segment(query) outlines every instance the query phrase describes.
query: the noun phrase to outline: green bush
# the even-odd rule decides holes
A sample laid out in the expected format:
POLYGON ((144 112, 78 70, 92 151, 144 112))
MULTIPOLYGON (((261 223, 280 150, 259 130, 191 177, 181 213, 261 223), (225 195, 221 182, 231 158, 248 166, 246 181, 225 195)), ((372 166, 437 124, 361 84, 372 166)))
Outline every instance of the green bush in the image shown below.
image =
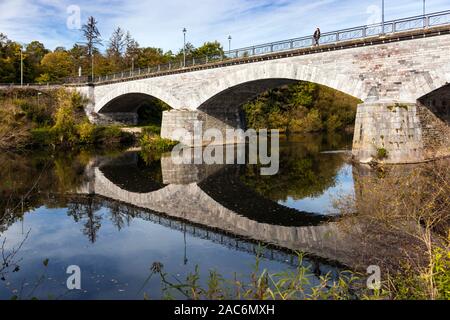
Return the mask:
POLYGON ((384 148, 379 148, 378 147, 377 152, 376 158, 379 160, 383 160, 388 158, 388 151, 384 148))
POLYGON ((131 143, 134 139, 133 134, 122 131, 119 126, 108 126, 106 127, 97 127, 95 134, 95 142, 98 144, 108 144, 125 143, 131 143))
POLYGON ((142 128, 142 134, 159 135, 160 135, 161 129, 161 127, 155 125, 151 125, 142 128))
POLYGON ((162 153, 165 152, 171 151, 178 143, 167 139, 164 139, 158 136, 149 134, 145 134, 141 137, 140 142, 140 144, 141 148, 145 151, 153 151, 162 153))
POLYGON ((77 126, 77 131, 79 139, 79 142, 83 144, 92 144, 95 142, 96 138, 96 132, 97 130, 95 125, 94 125, 87 120, 82 123, 78 125, 77 126))
POLYGON ((48 127, 41 127, 43 128, 32 129, 31 132, 31 143, 35 145, 44 146, 46 146, 56 144, 57 140, 57 136, 55 132, 52 128, 48 127))

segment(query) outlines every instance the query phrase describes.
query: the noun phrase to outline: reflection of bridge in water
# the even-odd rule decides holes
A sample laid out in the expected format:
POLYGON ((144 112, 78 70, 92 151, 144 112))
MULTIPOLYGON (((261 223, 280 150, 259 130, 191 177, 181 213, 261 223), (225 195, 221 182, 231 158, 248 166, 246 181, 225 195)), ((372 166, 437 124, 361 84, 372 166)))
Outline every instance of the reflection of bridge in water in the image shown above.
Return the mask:
POLYGON ((98 160, 89 167, 89 182, 78 193, 96 195, 162 214, 141 211, 137 217, 147 220, 242 251, 256 253, 259 247, 258 243, 269 244, 272 249, 262 250, 261 255, 279 261, 295 263, 296 259, 293 255, 277 248, 303 252, 328 260, 338 261, 343 264, 350 265, 351 261, 347 260, 347 247, 339 234, 337 224, 322 216, 287 208, 261 196, 241 182, 239 178, 239 167, 230 166, 182 165, 173 165, 171 158, 161 158, 162 182, 158 183, 143 175, 139 176, 139 170, 136 171, 137 154, 130 153, 123 157, 113 160, 98 160), (127 172, 132 174, 126 178, 127 172))

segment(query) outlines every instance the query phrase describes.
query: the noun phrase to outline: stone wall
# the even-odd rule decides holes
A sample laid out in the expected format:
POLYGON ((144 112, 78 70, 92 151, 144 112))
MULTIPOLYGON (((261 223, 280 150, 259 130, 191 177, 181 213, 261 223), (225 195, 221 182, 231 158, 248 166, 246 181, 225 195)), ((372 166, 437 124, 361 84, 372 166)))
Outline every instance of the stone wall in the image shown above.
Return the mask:
POLYGON ((353 157, 357 160, 364 163, 368 163, 372 161, 382 161, 386 163, 415 163, 424 161, 422 135, 422 129, 418 115, 416 104, 400 104, 392 102, 375 102, 373 103, 366 103, 358 106, 353 147, 353 157), (379 153, 383 153, 384 149, 387 153, 387 158, 379 159, 379 153))
POLYGON ((99 125, 117 125, 121 126, 136 125, 138 124, 138 115, 139 114, 135 113, 113 112, 115 113, 101 113, 92 115, 92 121, 99 125))
POLYGON ((428 108, 419 102, 417 106, 418 111, 418 115, 422 129, 422 140, 424 148, 423 150, 424 154, 423 155, 425 160, 429 160, 439 158, 450 156, 450 128, 449 123, 439 117, 428 108))
POLYGON ((421 98, 418 102, 418 107, 419 115, 423 131, 424 155, 426 159, 432 159, 450 155, 450 85, 447 85, 421 98))
POLYGON ((207 145, 216 142, 210 139, 206 139, 200 142, 194 141, 194 125, 200 126, 197 132, 201 133, 202 136, 209 129, 216 129, 221 132, 223 139, 223 143, 233 143, 236 141, 226 141, 226 129, 244 129, 245 126, 242 115, 238 109, 225 110, 216 110, 212 113, 210 109, 208 113, 202 111, 176 110, 167 111, 163 113, 161 136, 164 138, 179 141, 188 146, 207 145), (190 136, 178 137, 175 134, 178 129, 184 129, 192 135, 190 136))

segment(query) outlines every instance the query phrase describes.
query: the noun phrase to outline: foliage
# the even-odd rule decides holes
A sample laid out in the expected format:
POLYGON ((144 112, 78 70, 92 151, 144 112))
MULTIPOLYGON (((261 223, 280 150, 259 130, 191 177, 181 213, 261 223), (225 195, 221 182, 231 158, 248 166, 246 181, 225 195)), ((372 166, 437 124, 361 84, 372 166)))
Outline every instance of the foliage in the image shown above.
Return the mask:
POLYGON ((26 118, 26 114, 17 106, 11 102, 5 102, 0 109, 0 149, 7 149, 12 146, 15 148, 21 148, 25 146, 29 138, 29 134, 30 124, 26 118))
POLYGON ((41 65, 42 74, 35 81, 42 83, 55 82, 59 80, 64 79, 68 77, 72 74, 75 67, 72 58, 68 52, 63 51, 53 52, 47 54, 42 58, 41 65))
POLYGON ((95 145, 127 144, 133 141, 133 136, 114 126, 108 127, 97 126, 89 122, 84 112, 85 99, 80 94, 63 89, 41 92, 25 89, 5 92, 0 93, 0 103, 4 106, 0 110, 0 148, 11 149, 24 148, 30 146, 53 146, 72 147, 78 145, 95 145))
POLYGON ((316 197, 320 196, 328 189, 336 185, 336 178, 340 169, 345 163, 345 156, 331 156, 321 153, 322 150, 335 150, 348 149, 351 145, 351 137, 346 135, 334 134, 332 135, 301 135, 289 136, 283 139, 290 140, 290 143, 286 144, 281 139, 280 148, 280 165, 279 174, 272 176, 260 176, 260 168, 256 166, 247 165, 243 175, 239 177, 242 182, 261 195, 276 202, 282 201, 286 201, 290 198, 297 200, 307 197, 316 197), (300 140, 302 143, 295 143, 300 140))
POLYGON ((142 133, 145 135, 160 135, 161 129, 161 127, 153 125, 151 125, 142 128, 142 133))
POLYGON ((170 110, 170 108, 167 104, 162 101, 158 99, 154 98, 154 99, 142 103, 137 111, 139 120, 139 126, 160 126, 162 122, 162 115, 164 111, 170 110))
POLYGON ((395 167, 383 168, 381 177, 376 172, 368 174, 363 172, 357 182, 358 190, 356 195, 347 201, 337 201, 338 212, 343 216, 338 225, 345 235, 347 243, 365 243, 364 252, 353 256, 354 265, 362 267, 372 265, 374 261, 381 269, 385 279, 383 287, 389 298, 402 300, 421 299, 447 299, 449 295, 450 271, 450 197, 450 172, 448 168, 448 159, 413 167, 395 167))
MULTIPOLYGON (((169 275, 165 272, 163 263, 156 262, 152 265, 150 275, 144 283, 141 292, 145 289, 146 285, 154 275, 160 276, 161 282, 161 289, 166 299, 209 300, 327 300, 351 300, 363 296, 370 297, 374 294, 361 287, 360 277, 350 272, 341 272, 338 277, 334 278, 329 274, 320 277, 317 282, 313 284, 314 275, 310 268, 303 265, 303 255, 298 253, 298 260, 296 269, 271 275, 266 269, 260 270, 260 258, 258 253, 253 271, 249 276, 250 281, 246 282, 240 280, 235 273, 233 279, 229 280, 214 270, 210 270, 208 279, 201 279, 199 267, 196 266, 194 272, 188 274, 184 281, 175 276, 175 282, 169 281, 169 275), (360 288, 359 297, 354 291, 360 288), (201 284, 206 282, 206 286, 201 284)), ((144 292, 144 298, 148 299, 149 295, 144 292)))
POLYGON ((161 153, 170 151, 179 143, 166 139, 164 139, 154 134, 144 133, 141 138, 139 142, 140 142, 140 145, 144 152, 154 152, 161 153))
POLYGON ((40 128, 32 129, 31 132, 31 140, 33 144, 40 146, 44 146, 53 145, 57 139, 56 133, 55 132, 52 128, 46 127, 42 127, 40 128))
POLYGON ((353 125, 356 115, 356 107, 359 102, 357 99, 323 86, 306 82, 299 82, 299 83, 268 91, 260 96, 256 99, 244 105, 243 109, 245 113, 248 127, 259 129, 267 128, 272 129, 278 129, 284 132, 307 133, 324 131, 333 132, 341 130, 353 125))
POLYGON ((387 149, 383 148, 377 148, 377 152, 376 157, 377 160, 383 160, 387 158, 388 158, 388 153, 387 149))
POLYGON ((98 22, 93 16, 90 16, 87 21, 87 23, 82 26, 82 31, 85 38, 86 39, 87 53, 91 56, 97 48, 98 47, 96 46, 101 44, 101 35, 99 31, 97 26, 98 22))
POLYGON ((80 143, 83 144, 93 144, 95 141, 96 126, 89 121, 90 120, 86 120, 80 124, 76 126, 76 128, 79 138, 80 143))

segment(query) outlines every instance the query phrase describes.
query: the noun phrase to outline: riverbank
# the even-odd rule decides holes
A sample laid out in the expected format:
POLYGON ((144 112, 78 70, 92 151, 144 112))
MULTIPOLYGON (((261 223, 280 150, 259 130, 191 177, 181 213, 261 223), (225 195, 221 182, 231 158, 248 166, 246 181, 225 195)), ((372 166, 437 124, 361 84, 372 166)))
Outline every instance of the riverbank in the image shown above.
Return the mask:
POLYGON ((64 89, 59 89, 42 92, 30 89, 15 89, 0 92, 0 148, 6 150, 16 150, 42 148, 69 148, 85 146, 107 146, 128 145, 134 142, 133 135, 123 131, 117 126, 98 126, 90 123, 84 112, 85 100, 77 93, 68 91, 64 89))

